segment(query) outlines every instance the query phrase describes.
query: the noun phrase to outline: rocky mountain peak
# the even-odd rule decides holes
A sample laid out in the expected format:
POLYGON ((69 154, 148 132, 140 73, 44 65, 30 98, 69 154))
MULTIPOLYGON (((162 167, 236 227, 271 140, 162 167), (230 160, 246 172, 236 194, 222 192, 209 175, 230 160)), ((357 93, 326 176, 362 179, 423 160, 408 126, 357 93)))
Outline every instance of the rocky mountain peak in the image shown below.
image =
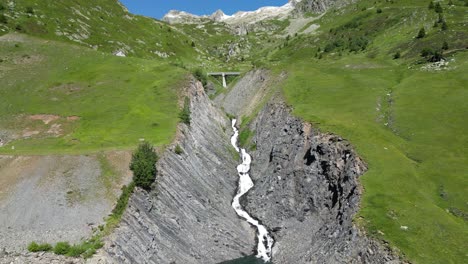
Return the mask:
POLYGON ((221 21, 227 18, 228 16, 221 10, 219 9, 211 15, 210 18, 211 19, 217 22, 221 21))

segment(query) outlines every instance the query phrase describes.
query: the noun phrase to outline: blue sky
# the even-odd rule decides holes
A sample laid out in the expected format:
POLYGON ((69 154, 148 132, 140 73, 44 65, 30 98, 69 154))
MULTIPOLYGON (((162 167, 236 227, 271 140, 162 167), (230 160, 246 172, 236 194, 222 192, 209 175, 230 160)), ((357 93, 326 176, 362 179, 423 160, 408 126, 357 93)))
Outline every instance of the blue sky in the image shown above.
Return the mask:
POLYGON ((159 19, 163 17, 169 10, 174 9, 188 12, 199 15, 210 14, 214 12, 218 9, 222 9, 226 14, 230 15, 238 11, 248 11, 257 9, 264 6, 280 6, 286 4, 289 0, 120 0, 129 10, 132 13, 153 17, 159 19))

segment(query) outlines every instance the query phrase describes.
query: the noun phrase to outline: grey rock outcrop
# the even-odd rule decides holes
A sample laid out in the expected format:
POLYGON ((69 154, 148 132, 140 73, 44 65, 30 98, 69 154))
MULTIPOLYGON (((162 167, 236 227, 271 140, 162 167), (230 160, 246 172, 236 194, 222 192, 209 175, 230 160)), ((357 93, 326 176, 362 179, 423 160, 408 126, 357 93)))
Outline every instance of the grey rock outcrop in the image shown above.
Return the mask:
POLYGON ((251 174, 256 186, 247 195, 246 210, 254 217, 258 219, 271 230, 276 242, 273 251, 273 263, 398 263, 398 258, 391 254, 388 249, 369 239, 354 226, 352 220, 359 207, 361 190, 357 178, 368 169, 347 141, 335 135, 321 133, 290 114, 290 109, 283 104, 274 101, 265 106, 249 128, 255 131, 254 141, 257 150, 252 153, 253 160, 251 174))
POLYGON ((224 109, 228 113, 240 117, 243 115, 250 114, 254 109, 256 104, 264 99, 265 95, 270 88, 271 81, 271 77, 268 71, 260 69, 256 69, 247 73, 237 82, 229 93, 221 94, 215 98, 215 102, 219 107, 224 109))
POLYGON ((303 0, 301 1, 296 3, 295 6, 295 13, 309 13, 307 12, 316 13, 322 13, 328 10, 329 8, 334 7, 341 7, 351 3, 353 3, 357 0, 303 0))
POLYGON ((212 104, 199 83, 193 83, 189 90, 191 101, 191 127, 181 125, 177 138, 178 144, 183 148, 183 154, 177 155, 170 149, 165 152, 158 163, 158 175, 154 190, 150 192, 137 189, 130 199, 129 204, 119 227, 106 244, 105 250, 109 258, 118 263, 215 263, 252 254, 255 246, 254 231, 248 224, 238 218, 231 206, 231 201, 237 186, 236 157, 230 149, 229 140, 231 132, 229 120, 217 109, 212 104))

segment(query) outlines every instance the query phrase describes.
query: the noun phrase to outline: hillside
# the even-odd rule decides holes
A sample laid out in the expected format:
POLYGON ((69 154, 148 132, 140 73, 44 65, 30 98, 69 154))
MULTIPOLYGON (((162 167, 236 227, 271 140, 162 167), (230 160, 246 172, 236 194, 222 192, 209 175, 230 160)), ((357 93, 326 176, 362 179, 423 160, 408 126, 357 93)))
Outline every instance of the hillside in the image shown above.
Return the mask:
POLYGON ((442 2, 444 20, 449 29, 443 30, 441 23, 435 23, 440 17, 433 9, 428 9, 429 1, 395 1, 375 4, 371 1, 359 1, 357 5, 329 12, 315 23, 320 26, 318 33, 312 36, 300 35, 283 44, 270 61, 280 64, 274 69, 278 72, 287 71, 288 78, 283 87, 285 96, 297 115, 319 126, 322 130, 336 133, 350 140, 369 164, 370 169, 362 179, 365 190, 361 211, 355 221, 366 227, 372 235, 389 242, 415 263, 462 263, 466 261, 465 247, 468 233, 467 218, 468 207, 464 199, 467 188, 467 126, 465 120, 468 109, 466 102, 468 81, 465 73, 468 69, 467 58, 468 38, 466 13, 467 8, 462 1, 453 1, 455 5, 447 5, 447 1, 442 2), (440 67, 435 63, 428 62, 431 55, 421 56, 423 49, 440 50, 448 65, 440 67), (427 33, 424 38, 416 39, 417 34, 421 27, 425 27, 427 33), (441 50, 445 41, 449 49, 441 50), (402 54, 394 60, 396 53, 402 54))
POLYGON ((177 122, 178 96, 178 89, 186 73, 180 69, 159 61, 152 61, 133 58, 121 58, 77 46, 15 34, 0 36, 0 51, 3 86, 0 92, 2 98, 0 106, 2 134, 1 138, 6 146, 0 149, 4 153, 18 154, 37 153, 72 153, 95 150, 128 148, 136 144, 141 137, 159 145, 171 143, 177 122))
MULTIPOLYGON (((242 13, 229 17, 220 12, 202 18, 173 11, 171 23, 131 14, 116 0, 83 1, 61 0, 44 4, 37 0, 12 1, 0 0, 0 155, 87 154, 111 150, 130 150, 144 139, 165 150, 160 168, 168 176, 160 181, 163 187, 147 193, 138 189, 124 218, 123 228, 117 232, 106 251, 130 261, 165 260, 203 261, 202 251, 215 261, 248 255, 250 248, 242 242, 255 240, 248 226, 242 226, 228 206, 236 183, 229 177, 238 157, 229 146, 229 118, 239 118, 240 144, 253 153, 253 179, 260 185, 246 197, 245 205, 279 238, 289 229, 293 237, 277 247, 289 250, 277 254, 283 261, 293 261, 287 254, 301 249, 311 262, 332 256, 339 259, 347 254, 363 254, 363 264, 392 255, 377 245, 384 244, 410 263, 467 263, 468 205, 466 201, 468 186, 468 126, 465 120, 468 113, 468 0, 387 0, 293 1, 285 7, 249 12, 242 21, 242 13), (334 147, 353 156, 353 169, 332 168, 347 180, 351 174, 357 187, 340 182, 344 186, 327 188, 317 180, 330 181, 325 164, 340 164, 340 150, 333 152, 334 147), (219 79, 208 77, 205 91, 188 77, 196 68, 201 76, 211 71, 242 71, 240 78, 228 79, 228 89, 221 88, 219 79), (318 156, 322 159, 312 184, 296 174, 296 165, 304 160, 308 167, 318 156), (188 88, 195 122, 193 127, 178 124, 180 109, 188 88), (331 154, 308 148, 309 142, 298 142, 303 133, 308 137, 324 141, 331 154), (335 241, 333 227, 341 232, 337 244, 305 248, 315 241, 335 241), (309 242, 295 246, 294 236, 300 237, 304 230, 314 230, 309 242), (170 237, 158 237, 160 244, 153 246, 148 225, 170 237), (199 244, 191 236, 186 245, 176 239, 196 234, 208 242, 199 244), (208 228, 225 225, 228 218, 233 231, 225 235, 223 227, 207 233, 208 228), (177 254, 178 247, 171 247, 173 242, 193 250, 177 254), (286 168, 273 164, 272 160, 288 161, 286 168), (304 208, 301 200, 317 205, 314 209, 304 208), (279 181, 292 192, 275 189, 279 181), (334 219, 334 207, 338 200, 341 210, 334 219), (284 220, 291 211, 302 217, 284 220), (152 209, 154 205, 166 208, 170 213, 152 209), (135 233, 137 244, 128 244, 135 233), (291 122, 297 130, 296 136, 289 126, 291 122), (302 148, 306 148, 309 154, 300 156, 302 148), (222 243, 234 243, 234 247, 223 247, 222 243), (190 201, 204 210, 202 215, 190 201), (202 175, 213 178, 209 184, 202 175), (214 180, 223 174, 223 182, 214 180), (284 109, 291 109, 293 117, 284 109)), ((307 257, 291 254, 301 263, 307 257)))

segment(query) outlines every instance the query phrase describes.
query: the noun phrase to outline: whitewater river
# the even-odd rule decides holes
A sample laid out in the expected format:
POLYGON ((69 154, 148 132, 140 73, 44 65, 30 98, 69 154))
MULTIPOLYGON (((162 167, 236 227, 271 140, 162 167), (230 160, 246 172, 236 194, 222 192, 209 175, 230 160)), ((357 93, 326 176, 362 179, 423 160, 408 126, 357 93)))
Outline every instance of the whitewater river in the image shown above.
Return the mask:
POLYGON ((240 149, 237 145, 238 138, 239 132, 235 125, 237 120, 233 118, 232 123, 232 127, 234 134, 231 138, 231 144, 241 155, 242 160, 242 164, 238 165, 237 169, 239 177, 239 181, 237 193, 232 202, 232 206, 238 215, 257 228, 258 241, 257 250, 257 258, 261 258, 266 262, 270 261, 271 257, 271 251, 274 241, 270 235, 265 227, 259 223, 259 221, 253 218, 241 207, 239 199, 251 189, 254 185, 252 180, 249 175, 251 161, 251 157, 244 149, 240 149))

